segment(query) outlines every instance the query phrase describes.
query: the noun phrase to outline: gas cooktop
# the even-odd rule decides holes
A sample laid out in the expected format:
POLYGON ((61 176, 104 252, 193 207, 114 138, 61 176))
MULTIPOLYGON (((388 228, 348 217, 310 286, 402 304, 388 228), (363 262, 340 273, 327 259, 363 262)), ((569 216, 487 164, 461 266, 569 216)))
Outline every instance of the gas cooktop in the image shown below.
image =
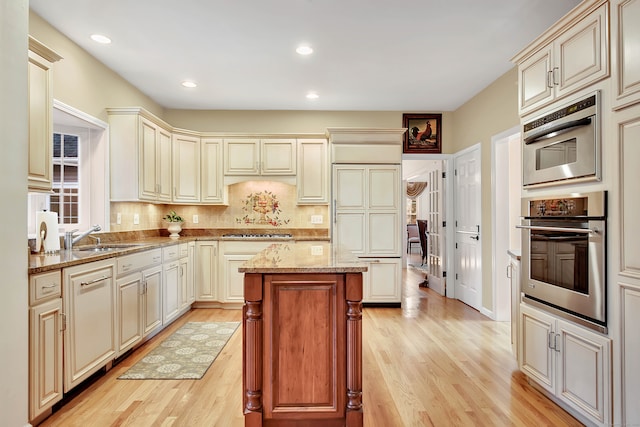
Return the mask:
POLYGON ((238 238, 257 239, 261 238, 266 239, 291 239, 293 234, 285 233, 263 233, 265 234, 259 233, 232 233, 230 234, 225 234, 221 237, 228 238, 238 238))

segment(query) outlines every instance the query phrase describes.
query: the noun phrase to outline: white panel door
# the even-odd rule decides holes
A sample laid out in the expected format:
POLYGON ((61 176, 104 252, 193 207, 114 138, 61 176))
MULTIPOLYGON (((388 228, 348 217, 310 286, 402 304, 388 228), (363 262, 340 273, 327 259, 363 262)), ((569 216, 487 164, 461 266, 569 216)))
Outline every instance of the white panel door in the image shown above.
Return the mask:
POLYGON ((455 213, 454 211, 455 221, 456 249, 455 253, 456 263, 455 297, 474 308, 479 310, 482 302, 482 278, 480 234, 481 212, 481 183, 480 178, 481 174, 480 147, 476 148, 455 158, 456 182, 455 213))
POLYGON ((440 167, 430 172, 427 189, 428 193, 427 236, 427 247, 426 262, 428 267, 429 287, 443 296, 445 293, 445 278, 443 273, 445 264, 445 229, 443 226, 443 219, 446 215, 444 199, 445 182, 442 176, 442 163, 440 167))

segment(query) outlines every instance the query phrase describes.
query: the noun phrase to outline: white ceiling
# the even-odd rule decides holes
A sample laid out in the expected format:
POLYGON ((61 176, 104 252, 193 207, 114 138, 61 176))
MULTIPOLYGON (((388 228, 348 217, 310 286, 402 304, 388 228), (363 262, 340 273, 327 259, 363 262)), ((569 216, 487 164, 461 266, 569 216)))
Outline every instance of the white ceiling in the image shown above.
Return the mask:
POLYGON ((30 0, 30 7, 45 20, 165 108, 186 109, 271 110, 372 110, 413 112, 453 111, 511 68, 510 58, 576 5, 578 0, 182 0, 30 0), (313 55, 302 57, 293 51, 300 43, 307 43, 315 49, 313 55), (109 45, 99 45, 88 38, 95 33, 107 34, 114 42, 109 45), (198 88, 188 90, 179 84, 187 78, 198 82, 198 88), (308 91, 318 92, 319 99, 309 100, 304 97, 308 91))

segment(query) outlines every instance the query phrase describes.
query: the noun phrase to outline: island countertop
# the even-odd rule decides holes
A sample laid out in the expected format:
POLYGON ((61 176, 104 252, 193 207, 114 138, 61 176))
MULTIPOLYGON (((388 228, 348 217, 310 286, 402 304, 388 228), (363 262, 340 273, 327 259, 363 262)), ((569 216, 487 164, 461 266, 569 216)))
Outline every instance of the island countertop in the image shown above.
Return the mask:
POLYGON ((288 242, 286 243, 274 243, 243 264, 237 271, 244 273, 353 273, 364 272, 368 270, 367 266, 349 251, 327 242, 288 242))

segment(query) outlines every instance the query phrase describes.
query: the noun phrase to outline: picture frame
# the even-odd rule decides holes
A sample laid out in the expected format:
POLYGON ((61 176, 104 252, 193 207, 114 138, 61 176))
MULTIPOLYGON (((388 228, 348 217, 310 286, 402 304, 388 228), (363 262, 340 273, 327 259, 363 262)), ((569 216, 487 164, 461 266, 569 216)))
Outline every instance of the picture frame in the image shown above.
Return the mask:
POLYGON ((404 136, 403 153, 428 154, 440 154, 442 151, 441 141, 442 125, 442 114, 408 113, 403 115, 403 126, 407 131, 404 136))

